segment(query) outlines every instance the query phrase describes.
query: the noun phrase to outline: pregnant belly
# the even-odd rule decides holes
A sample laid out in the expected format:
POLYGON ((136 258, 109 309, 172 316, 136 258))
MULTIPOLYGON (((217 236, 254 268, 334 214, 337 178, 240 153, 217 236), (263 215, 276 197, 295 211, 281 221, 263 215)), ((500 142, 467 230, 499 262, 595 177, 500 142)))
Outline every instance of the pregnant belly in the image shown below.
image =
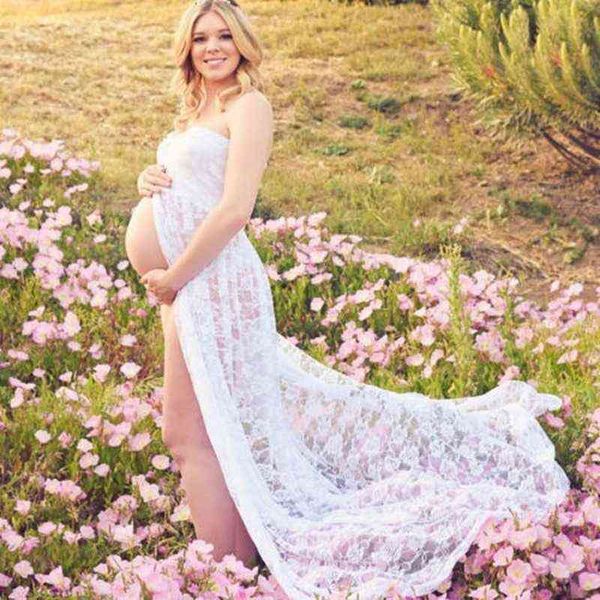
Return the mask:
POLYGON ((150 270, 159 268, 164 269, 168 268, 168 263, 161 251, 155 226, 152 208, 152 199, 144 196, 132 211, 125 235, 125 248, 128 260, 140 277, 150 270))

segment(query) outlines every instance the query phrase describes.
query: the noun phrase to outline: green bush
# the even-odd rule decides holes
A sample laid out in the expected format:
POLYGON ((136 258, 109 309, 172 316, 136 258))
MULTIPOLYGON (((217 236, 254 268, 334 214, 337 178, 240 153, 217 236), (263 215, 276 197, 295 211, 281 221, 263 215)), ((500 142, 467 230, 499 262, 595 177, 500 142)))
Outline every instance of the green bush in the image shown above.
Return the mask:
POLYGON ((433 0, 433 8, 438 20, 438 36, 451 50, 456 79, 462 90, 479 102, 484 122, 498 132, 541 135, 568 160, 581 167, 600 168, 600 3, 593 0, 433 0))

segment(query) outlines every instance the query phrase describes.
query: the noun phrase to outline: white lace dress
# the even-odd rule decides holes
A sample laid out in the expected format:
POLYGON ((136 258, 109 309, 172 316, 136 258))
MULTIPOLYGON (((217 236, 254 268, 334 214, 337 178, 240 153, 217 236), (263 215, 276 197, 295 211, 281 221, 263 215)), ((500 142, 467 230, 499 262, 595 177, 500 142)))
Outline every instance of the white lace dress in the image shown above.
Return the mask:
MULTIPOLYGON (((381 598, 393 582, 403 595, 420 595, 435 590, 469 548, 486 519, 531 511, 536 519, 543 519, 565 496, 570 486, 566 474, 555 461, 554 447, 534 416, 559 407, 560 399, 518 381, 506 383, 481 396, 452 400, 434 399, 418 393, 397 393, 356 381, 316 361, 277 333, 269 278, 260 257, 242 229, 205 269, 180 290, 174 303, 177 332, 205 424, 231 495, 265 564, 292 600, 304 600, 350 586, 362 600, 381 598)), ((222 196, 229 139, 198 124, 182 132, 171 132, 159 143, 157 158, 174 180, 171 187, 153 196, 152 203, 161 249, 170 264, 184 250, 196 227, 222 196)))

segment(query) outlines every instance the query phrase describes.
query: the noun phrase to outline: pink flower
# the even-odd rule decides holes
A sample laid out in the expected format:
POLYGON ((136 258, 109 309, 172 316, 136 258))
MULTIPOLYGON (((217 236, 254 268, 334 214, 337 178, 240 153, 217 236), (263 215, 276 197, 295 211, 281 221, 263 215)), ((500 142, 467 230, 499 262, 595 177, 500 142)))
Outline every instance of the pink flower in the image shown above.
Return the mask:
POLYGON ((43 523, 38 526, 38 532, 42 534, 43 535, 49 535, 57 530, 57 526, 55 523, 47 521, 43 523))
POLYGON ((515 559, 507 568, 507 575, 512 582, 522 584, 526 583, 532 572, 531 566, 527 563, 519 559, 515 559))
POLYGON ((13 397, 10 401, 10 407, 14 409, 15 408, 17 408, 22 405, 25 401, 25 395, 23 389, 19 388, 19 389, 15 390, 15 393, 13 397))
POLYGON ((120 337, 120 343, 124 346, 130 347, 134 345, 137 341, 137 340, 136 336, 130 334, 126 334, 120 337))
POLYGON ((29 595, 29 587, 20 585, 14 588, 10 595, 8 596, 9 600, 26 600, 29 595))
POLYGON ((517 600, 517 598, 520 598, 520 595, 525 589, 523 584, 515 582, 509 579, 501 582, 499 586, 499 590, 510 600, 517 600))
MULTIPOLYGON (((265 270, 270 280, 277 281, 279 281, 281 278, 277 271, 277 268, 273 265, 265 265, 265 270)), ((314 280, 313 283, 315 283, 314 280)))
POLYGON ((106 364, 99 364, 94 367, 93 378, 97 381, 101 383, 105 381, 108 374, 111 369, 110 365, 106 364))
POLYGON ((435 336, 433 328, 428 324, 418 326, 413 330, 411 332, 409 337, 414 340, 420 343, 424 346, 431 346, 435 341, 435 336))
POLYGON ((135 377, 140 370, 142 370, 140 366, 132 362, 127 362, 121 366, 120 371, 123 375, 129 379, 135 377))
POLYGON ((81 468, 86 469, 99 463, 99 455, 92 453, 86 453, 81 456, 79 460, 79 464, 81 468))
POLYGON ((565 563, 571 573, 576 573, 584 568, 584 561, 585 555, 584 551, 582 547, 576 544, 571 544, 563 549, 565 563))
POLYGON ((490 361, 501 363, 504 359, 504 353, 505 341, 497 330, 489 330, 478 334, 475 339, 475 347, 488 357, 490 361))
POLYGON ((400 310, 407 311, 411 310, 413 308, 414 304, 410 297, 405 294, 399 294, 397 297, 397 303, 400 310))
POLYGON ((552 576, 559 580, 566 579, 570 578, 570 572, 564 562, 557 561, 550 563, 550 572, 552 576))
POLYGON ((52 437, 47 431, 43 430, 37 430, 34 435, 38 441, 42 444, 46 444, 52 437))
POLYGON ((515 331, 515 344, 517 348, 521 349, 525 347, 527 343, 531 342, 534 337, 534 331, 529 325, 518 327, 515 331))
POLYGON ((566 363, 573 362, 577 359, 578 353, 577 349, 573 349, 561 355, 557 360, 557 364, 562 364, 566 363))
POLYGON ((516 530, 510 533, 509 538, 508 538, 513 547, 517 549, 524 550, 528 549, 536 542, 537 538, 537 532, 535 527, 529 527, 522 530, 516 530))
POLYGON ((19 361, 24 361, 28 359, 29 358, 29 354, 27 352, 14 349, 10 349, 6 352, 9 357, 19 361))
POLYGON ((63 161, 59 157, 55 157, 50 163, 50 169, 53 171, 57 172, 62 170, 63 166, 63 161))
POLYGON ((110 469, 109 465, 105 464, 107 463, 103 463, 99 465, 98 465, 93 469, 94 473, 101 477, 106 477, 110 469))
POLYGON ((120 543, 123 549, 133 549, 137 544, 137 538, 136 538, 132 523, 125 525, 115 525, 113 529, 113 533, 114 541, 120 543))
POLYGON ((180 504, 174 509, 169 519, 171 522, 190 521, 191 519, 191 514, 190 510, 189 505, 185 504, 180 504))
POLYGON ((129 448, 133 451, 139 451, 148 445, 151 441, 151 435, 147 432, 141 432, 129 437, 129 448))
POLYGON ((600 588, 600 574, 588 572, 587 571, 579 574, 578 579, 580 587, 585 591, 591 591, 600 588))
POLYGON ((325 304, 324 300, 320 297, 316 297, 314 298, 313 298, 310 305, 310 309, 316 312, 320 311, 320 310, 323 306, 325 304))
POLYGON ((82 525, 80 528, 79 532, 81 535, 82 539, 93 539, 96 537, 94 529, 91 526, 87 525, 82 525))
POLYGON ((537 553, 532 553, 529 557, 530 563, 532 566, 533 570, 536 575, 546 575, 549 571, 549 559, 542 555, 537 553))
POLYGON ((170 461, 169 457, 165 455, 160 454, 158 455, 154 455, 151 460, 151 464, 157 469, 162 470, 169 468, 170 461))
POLYGON ((565 292, 566 296, 576 296, 581 294, 583 290, 583 285, 579 282, 575 282, 569 286, 565 292))
POLYGON ((405 359, 406 364, 410 366, 418 366, 424 363, 424 358, 422 354, 418 353, 413 355, 409 356, 405 359))
POLYGON ((288 281, 292 281, 306 273, 306 266, 302 263, 292 268, 281 274, 283 278, 288 281))
POLYGON ((518 366, 514 365, 510 365, 505 371, 499 381, 500 382, 508 381, 513 380, 518 378, 520 374, 520 370, 518 366))
POLYGON ((477 600, 493 600, 498 597, 498 593, 494 590, 490 584, 486 584, 488 585, 481 586, 476 589, 469 594, 470 597, 477 600))
POLYGON ((69 578, 65 577, 62 571, 62 566, 59 566, 54 569, 46 576, 44 576, 43 582, 51 584, 55 589, 62 591, 66 591, 70 589, 71 585, 71 581, 69 578))
POLYGON ((101 345, 97 343, 95 343, 89 347, 89 351, 92 358, 97 359, 101 358, 103 351, 102 353, 101 345))
POLYGON ((16 501, 15 506, 15 511, 19 513, 20 514, 24 515, 28 513, 31 507, 31 502, 28 500, 24 500, 20 499, 16 501))
POLYGON ((368 305, 361 310, 358 315, 358 320, 362 321, 366 319, 371 315, 373 311, 373 307, 372 305, 368 305))
POLYGON ((80 487, 70 480, 60 480, 54 478, 50 479, 47 479, 44 485, 44 490, 49 494, 53 494, 73 502, 85 499, 87 495, 80 487))
POLYGON ((72 337, 81 330, 80 322, 76 314, 71 311, 67 311, 63 325, 63 330, 67 336, 72 337))
POLYGON ((504 566, 508 565, 512 561, 514 553, 512 546, 504 546, 495 552, 493 556, 493 564, 496 566, 504 566))
POLYGON ((86 219, 89 225, 93 225, 97 223, 102 223, 102 218, 100 213, 98 209, 95 209, 93 212, 86 216, 86 219))
POLYGON ((552 427, 556 429, 561 429, 565 426, 565 422, 561 418, 556 416, 549 412, 544 415, 544 420, 552 427))
POLYGON ((88 452, 93 448, 93 444, 87 439, 83 438, 78 441, 76 448, 80 451, 83 452, 88 452))
POLYGON ((73 372, 69 371, 66 372, 61 374, 58 377, 59 380, 65 383, 67 383, 71 382, 73 376, 73 372))
POLYGON ((13 530, 9 529, 5 529, 2 535, 2 539, 10 551, 14 551, 12 552, 19 550, 23 553, 25 553, 25 542, 24 538, 13 530))
POLYGON ((26 560, 21 560, 14 565, 13 569, 15 573, 16 573, 21 577, 25 578, 34 573, 33 569, 30 562, 26 560))

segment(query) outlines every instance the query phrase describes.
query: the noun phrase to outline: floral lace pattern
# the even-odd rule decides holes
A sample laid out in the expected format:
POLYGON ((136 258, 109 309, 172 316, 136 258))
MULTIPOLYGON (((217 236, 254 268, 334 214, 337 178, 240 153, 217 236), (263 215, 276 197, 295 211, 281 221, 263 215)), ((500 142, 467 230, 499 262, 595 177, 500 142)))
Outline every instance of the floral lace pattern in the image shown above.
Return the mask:
MULTIPOLYGON (((507 517, 527 511, 540 520, 562 501, 569 489, 569 479, 555 460, 554 447, 535 417, 562 404, 557 396, 540 393, 522 381, 506 382, 483 395, 451 400, 430 398, 418 393, 397 393, 356 381, 310 357, 277 332, 269 279, 260 257, 242 229, 210 264, 180 290, 174 303, 177 332, 207 430, 231 494, 249 532, 267 566, 292 600, 304 600, 350 586, 364 600, 379 599, 394 582, 402 594, 420 595, 433 591, 447 578, 489 517, 507 517)), ((198 224, 222 197, 228 139, 209 129, 196 127, 181 133, 171 132, 158 146, 157 157, 174 180, 171 188, 154 195, 152 205, 161 248, 170 264, 184 250, 198 224)))

